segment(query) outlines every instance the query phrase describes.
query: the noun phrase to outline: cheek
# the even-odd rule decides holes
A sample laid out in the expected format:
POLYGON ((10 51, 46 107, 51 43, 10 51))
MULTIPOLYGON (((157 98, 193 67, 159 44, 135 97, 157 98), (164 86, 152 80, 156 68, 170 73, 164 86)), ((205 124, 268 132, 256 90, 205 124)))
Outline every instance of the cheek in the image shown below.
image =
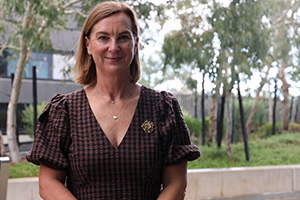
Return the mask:
POLYGON ((103 45, 96 45, 94 48, 94 52, 98 54, 101 54, 105 52, 106 51, 106 47, 103 45))
POLYGON ((127 52, 133 53, 134 54, 135 49, 133 44, 129 44, 131 45, 128 45, 127 50, 127 52))

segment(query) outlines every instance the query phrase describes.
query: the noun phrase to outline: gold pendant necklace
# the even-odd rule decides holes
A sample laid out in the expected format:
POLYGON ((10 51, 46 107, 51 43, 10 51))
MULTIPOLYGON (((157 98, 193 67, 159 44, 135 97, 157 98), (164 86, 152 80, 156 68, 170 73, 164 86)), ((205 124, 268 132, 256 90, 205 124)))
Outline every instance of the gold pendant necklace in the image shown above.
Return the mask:
MULTIPOLYGON (((119 118, 118 115, 120 113, 126 102, 130 96, 132 92, 133 88, 133 85, 131 85, 130 92, 124 101, 122 105, 119 110, 118 110, 116 114, 113 114, 113 119, 116 120, 119 118)), ((105 99, 99 92, 98 88, 97 87, 98 92, 98 96, 99 96, 104 100, 105 99)), ((113 100, 111 100, 113 105, 115 103, 117 103, 113 100)))
POLYGON ((98 87, 96 87, 97 91, 98 94, 96 95, 106 101, 108 100, 111 101, 112 104, 116 103, 116 101, 110 99, 105 97, 105 96, 102 95, 98 87))

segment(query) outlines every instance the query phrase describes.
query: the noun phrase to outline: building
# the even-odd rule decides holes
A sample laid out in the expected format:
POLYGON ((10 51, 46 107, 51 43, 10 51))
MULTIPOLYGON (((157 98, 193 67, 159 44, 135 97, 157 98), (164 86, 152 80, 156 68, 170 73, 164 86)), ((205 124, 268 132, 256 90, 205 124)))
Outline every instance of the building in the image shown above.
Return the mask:
MULTIPOLYGON (((53 51, 51 52, 32 52, 31 58, 25 67, 20 94, 18 102, 17 115, 17 124, 19 129, 23 128, 22 119, 22 111, 25 105, 33 103, 32 80, 32 67, 36 66, 37 84, 37 99, 38 103, 47 102, 51 99, 51 97, 58 93, 67 93, 75 90, 81 87, 80 85, 76 84, 72 81, 72 75, 64 73, 65 69, 69 69, 74 66, 74 54, 80 35, 80 29, 76 28, 75 24, 70 23, 70 27, 66 30, 53 32, 50 37, 52 43, 53 51)), ((14 59, 5 60, 9 55, 9 51, 4 51, 3 56, 0 56, 0 128, 5 134, 6 124, 6 113, 11 91, 12 75, 15 71, 17 60, 17 55, 14 55, 14 59)))

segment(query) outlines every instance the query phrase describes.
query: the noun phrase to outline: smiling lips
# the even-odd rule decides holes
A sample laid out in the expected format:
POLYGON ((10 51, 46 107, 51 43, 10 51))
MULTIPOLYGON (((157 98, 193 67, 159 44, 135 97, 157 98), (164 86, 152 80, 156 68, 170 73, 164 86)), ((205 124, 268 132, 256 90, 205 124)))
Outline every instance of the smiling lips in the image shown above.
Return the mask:
POLYGON ((117 62, 123 58, 121 57, 106 57, 106 59, 112 62, 117 62))

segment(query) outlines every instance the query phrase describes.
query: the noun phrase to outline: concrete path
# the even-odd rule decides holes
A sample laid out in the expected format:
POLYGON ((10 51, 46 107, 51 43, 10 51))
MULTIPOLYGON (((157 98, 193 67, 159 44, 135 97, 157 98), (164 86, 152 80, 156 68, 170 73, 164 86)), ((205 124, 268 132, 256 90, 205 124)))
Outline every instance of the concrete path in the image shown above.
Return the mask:
POLYGON ((292 193, 286 193, 274 194, 256 195, 246 196, 240 197, 217 199, 210 199, 213 200, 300 200, 300 192, 294 192, 292 193))

